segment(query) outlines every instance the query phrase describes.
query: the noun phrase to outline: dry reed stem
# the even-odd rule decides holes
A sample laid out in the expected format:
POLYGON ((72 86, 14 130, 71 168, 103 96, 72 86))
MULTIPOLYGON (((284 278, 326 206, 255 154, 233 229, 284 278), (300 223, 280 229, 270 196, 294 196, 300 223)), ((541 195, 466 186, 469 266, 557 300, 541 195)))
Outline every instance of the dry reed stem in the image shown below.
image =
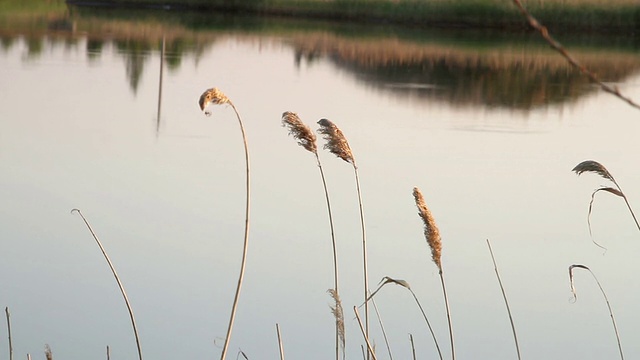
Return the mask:
POLYGON ((409 335, 410 341, 412 353, 412 359, 415 360, 416 360, 415 344, 414 343, 413 336, 410 332, 409 335))
MULTIPOLYGON (((225 341, 221 355, 221 360, 225 360, 232 332, 240 295, 245 272, 248 251, 249 237, 250 213, 250 161, 247 137, 243 123, 239 113, 237 109, 233 103, 226 95, 216 88, 212 88, 205 91, 199 99, 199 104, 202 111, 210 104, 229 104, 234 111, 238 121, 242 136, 245 156, 246 176, 246 195, 245 218, 245 226, 242 257, 239 277, 231 312, 225 341)), ((205 115, 209 115, 206 111, 205 115)))
POLYGON ((339 360, 340 348, 342 348, 343 360, 345 357, 345 337, 343 313, 339 293, 338 257, 333 218, 327 183, 317 150, 316 142, 317 138, 311 129, 303 123, 297 114, 289 111, 285 111, 282 116, 282 124, 289 129, 289 135, 291 135, 297 140, 298 144, 314 154, 321 177, 324 191, 328 214, 331 235, 334 273, 334 285, 335 297, 332 293, 336 306, 331 308, 336 320, 335 343, 335 350, 336 360, 339 360), (337 314, 336 309, 339 309, 339 316, 337 314))
POLYGON ((624 360, 624 356, 623 353, 619 334, 614 315, 607 296, 603 288, 593 272, 588 266, 575 264, 569 267, 570 287, 575 301, 577 301, 577 295, 574 284, 573 269, 578 268, 583 269, 589 271, 594 279, 600 290, 604 298, 609 311, 613 326, 621 359, 624 360))
MULTIPOLYGON (((356 162, 350 147, 346 138, 342 132, 334 123, 327 119, 322 119, 317 122, 320 126, 318 132, 322 134, 326 142, 324 148, 353 166, 355 177, 359 208, 360 219, 362 238, 363 266, 364 297, 365 307, 365 330, 367 339, 369 335, 369 312, 367 299, 369 294, 368 275, 368 264, 366 238, 366 229, 364 216, 362 196, 358 171, 356 162)), ((370 358, 367 353, 367 360, 370 358)))
POLYGON ((53 360, 53 357, 51 349, 49 345, 47 344, 45 344, 45 356, 46 360, 53 360))
POLYGON ((13 360, 13 350, 12 339, 11 328, 10 315, 9 308, 5 306, 5 312, 7 325, 8 335, 8 344, 9 356, 9 360, 13 360))
POLYGON ((423 221, 424 225, 424 234, 431 251, 432 259, 439 269, 439 274, 441 282, 448 323, 451 348, 451 352, 452 360, 455 360, 455 349, 451 315, 446 288, 443 273, 441 260, 442 248, 440 233, 431 212, 426 205, 424 198, 420 190, 416 187, 414 187, 413 192, 414 199, 419 211, 419 215, 423 221))
POLYGON ((360 328, 366 343, 368 350, 368 354, 371 354, 373 360, 377 360, 377 358, 375 354, 375 352, 371 345, 368 337, 366 334, 356 306, 354 306, 353 309, 358 322, 360 328))
POLYGON ((420 190, 416 187, 414 187, 413 192, 414 199, 420 213, 418 213, 424 224, 424 234, 431 251, 433 261, 437 266, 440 272, 442 270, 441 258, 442 248, 441 237, 437 226, 431 212, 426 205, 424 198, 420 190))
POLYGON ((245 360, 249 360, 247 355, 239 348, 238 354, 237 355, 236 360, 239 359, 240 355, 242 355, 245 360))
POLYGON ((393 357, 389 342, 385 328, 378 308, 376 303, 374 299, 372 298, 370 299, 373 305, 375 314, 376 314, 383 336, 387 350, 389 355, 389 360, 393 360, 393 357))
POLYGON ((79 209, 71 209, 71 213, 77 212, 80 216, 84 222, 89 231, 99 247, 112 272, 120 290, 125 302, 129 314, 133 329, 134 335, 136 342, 139 360, 142 360, 142 354, 141 347, 136 324, 133 311, 127 295, 123 285, 107 253, 99 239, 88 221, 79 209))
POLYGON ((419 300, 407 281, 398 279, 394 279, 386 276, 380 281, 378 288, 368 297, 366 301, 373 300, 373 298, 385 285, 390 284, 395 284, 403 287, 409 290, 422 314, 423 317, 427 325, 434 342, 437 351, 439 356, 440 360, 444 359, 443 358, 440 347, 432 327, 428 318, 419 300))
POLYGON ((487 238, 487 243, 491 256, 493 262, 494 268, 503 297, 506 307, 508 314, 513 335, 517 354, 518 359, 521 359, 521 357, 519 345, 515 327, 510 307, 507 300, 506 293, 499 274, 497 265, 490 243, 487 238))
POLYGON ((520 0, 512 0, 529 23, 535 30, 539 32, 544 39, 550 46, 564 57, 570 64, 584 75, 592 82, 598 84, 602 90, 611 94, 626 102, 633 107, 640 110, 640 104, 637 103, 632 99, 622 94, 616 86, 610 86, 604 83, 592 72, 586 68, 572 56, 568 53, 564 47, 549 34, 548 29, 544 26, 531 14, 526 9, 523 5, 520 0))
POLYGON ((280 357, 280 360, 285 360, 284 353, 284 351, 282 339, 279 325, 280 324, 276 323, 276 329, 278 341, 280 357))
POLYGON ((593 191, 589 207, 587 220, 589 232, 592 240, 596 245, 604 249, 606 249, 596 242, 593 238, 591 224, 591 216, 593 204, 595 198, 595 194, 601 191, 605 191, 623 198, 639 231, 640 229, 640 225, 631 206, 621 188, 615 179, 607 169, 599 162, 591 160, 586 160, 577 165, 572 169, 578 176, 585 172, 597 174, 610 181, 615 185, 615 188, 609 187, 601 187, 593 191))

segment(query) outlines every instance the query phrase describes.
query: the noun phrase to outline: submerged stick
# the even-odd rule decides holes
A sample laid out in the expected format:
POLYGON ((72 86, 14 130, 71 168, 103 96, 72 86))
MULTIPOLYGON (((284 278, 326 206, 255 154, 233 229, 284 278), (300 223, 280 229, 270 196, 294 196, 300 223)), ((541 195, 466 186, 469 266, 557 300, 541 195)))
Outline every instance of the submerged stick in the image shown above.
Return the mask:
POLYGON ((94 239, 98 245, 113 274, 116 281, 126 304, 132 325, 137 347, 138 354, 139 360, 142 360, 142 354, 141 347, 136 324, 133 311, 123 285, 107 253, 99 239, 88 221, 79 209, 71 209, 71 213, 75 212, 79 214, 94 239))
POLYGON ((10 360, 13 360, 13 350, 12 339, 11 328, 10 315, 9 308, 5 306, 6 322, 7 322, 8 336, 9 357, 10 360))
POLYGON ((557 41, 549 34, 548 29, 539 22, 524 6, 520 0, 512 0, 513 2, 527 20, 531 27, 538 31, 544 39, 552 48, 563 56, 569 63, 572 66, 583 74, 592 82, 597 84, 602 90, 611 94, 626 102, 631 106, 637 109, 640 109, 640 104, 635 102, 630 98, 622 94, 616 86, 612 87, 602 82, 597 76, 597 75, 589 70, 580 63, 557 41))
MULTIPOLYGON (((250 160, 249 156, 248 143, 244 126, 242 120, 236 107, 226 95, 216 88, 212 88, 205 91, 201 96, 199 100, 200 109, 203 110, 210 104, 229 104, 235 112, 241 132, 244 146, 246 173, 246 195, 245 218, 245 226, 242 258, 239 277, 230 316, 228 328, 221 356, 221 360, 225 359, 229 344, 232 332, 243 281, 245 272, 248 251, 249 235, 250 213, 250 160)), ((210 113, 205 112, 205 114, 210 115, 210 113)))
POLYGON ((497 264, 489 241, 487 238, 487 243, 491 257, 493 262, 494 268, 503 297, 506 307, 511 326, 515 344, 518 359, 521 359, 519 345, 515 327, 512 315, 509 304, 507 300, 506 293, 499 274, 497 264))
POLYGON ((569 267, 569 272, 571 291, 574 297, 574 301, 577 301, 577 295, 574 284, 573 277, 573 270, 577 268, 583 269, 589 271, 594 279, 602 294, 605 300, 612 322, 616 338, 621 360, 624 360, 624 356, 622 350, 620 338, 617 326, 610 303, 606 294, 603 288, 598 280, 595 275, 590 268, 584 265, 574 264, 569 267))

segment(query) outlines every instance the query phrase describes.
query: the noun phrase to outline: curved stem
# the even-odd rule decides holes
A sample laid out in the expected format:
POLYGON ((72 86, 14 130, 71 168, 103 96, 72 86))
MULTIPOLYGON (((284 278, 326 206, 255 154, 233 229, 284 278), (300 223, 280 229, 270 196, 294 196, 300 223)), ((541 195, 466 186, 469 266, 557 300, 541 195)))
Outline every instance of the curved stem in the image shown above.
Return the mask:
MULTIPOLYGON (((443 358, 439 345, 432 327, 431 326, 426 314, 424 310, 415 293, 409 288, 408 288, 415 300, 423 316, 431 334, 439 356, 440 360, 444 359, 443 358)), ((412 340, 412 344, 413 346, 413 342, 412 340)))
MULTIPOLYGON (((317 152, 315 152, 318 167, 320 172, 324 190, 328 213, 331 234, 332 244, 333 257, 334 273, 334 289, 339 299, 339 285, 338 266, 337 249, 335 236, 334 225, 328 189, 323 169, 317 152)), ((339 358, 339 326, 336 320, 335 345, 336 349, 336 360, 340 359, 339 358)))
POLYGON ((446 308, 446 312, 447 316, 449 332, 451 346, 451 350, 452 360, 455 360, 455 353, 454 338, 453 334, 451 317, 449 304, 442 269, 440 269, 439 272, 440 277, 443 291, 444 300, 446 308))
POLYGON ((230 100, 229 103, 233 109, 237 117, 242 134, 245 153, 246 175, 246 201, 245 224, 244 239, 243 252, 239 277, 231 312, 229 322, 227 333, 221 356, 221 360, 225 359, 228 348, 236 313, 242 285, 245 271, 248 248, 249 233, 250 213, 250 164, 248 144, 244 127, 240 116, 234 104, 230 100))
POLYGON ((131 320, 135 338, 138 352, 139 360, 142 360, 142 355, 140 343, 136 324, 132 308, 129 301, 123 285, 120 280, 114 267, 110 259, 96 234, 87 220, 84 216, 79 209, 73 209, 72 212, 77 212, 81 217, 87 227, 98 245, 112 272, 125 301, 129 314, 131 320))
MULTIPOLYGON (((367 248, 366 243, 366 233, 362 198, 359 177, 355 160, 353 160, 353 166, 355 174, 356 183, 359 206, 360 219, 361 223, 362 240, 363 262, 364 289, 365 315, 364 313, 365 321, 365 333, 368 340, 369 337, 369 318, 368 303, 367 299, 369 295, 368 282, 367 248)), ((369 359, 369 356, 366 357, 369 359)))

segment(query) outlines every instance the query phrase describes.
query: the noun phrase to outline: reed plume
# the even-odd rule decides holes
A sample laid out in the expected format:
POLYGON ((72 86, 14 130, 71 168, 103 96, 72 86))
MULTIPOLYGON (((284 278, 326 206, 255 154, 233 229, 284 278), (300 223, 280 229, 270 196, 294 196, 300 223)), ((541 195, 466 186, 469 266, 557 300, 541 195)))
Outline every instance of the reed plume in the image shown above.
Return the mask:
POLYGON ((142 354, 141 347, 136 324, 133 311, 123 285, 107 253, 99 239, 88 221, 79 209, 72 209, 70 213, 78 213, 84 222, 89 231, 99 247, 113 274, 116 281, 126 304, 132 325, 136 342, 139 360, 142 360, 142 354))
POLYGON ((330 308, 336 322, 335 336, 336 360, 339 360, 340 348, 342 348, 343 359, 345 356, 345 337, 343 313, 339 295, 339 283, 337 250, 332 212, 328 189, 322 165, 318 154, 315 135, 309 127, 303 123, 297 114, 286 110, 282 115, 282 125, 288 128, 289 132, 297 141, 299 145, 314 154, 320 173, 323 185, 327 208, 331 235, 333 257, 334 279, 334 288, 329 291, 335 302, 335 306, 330 308))
MULTIPOLYGON (((245 226, 242 258, 240 272, 230 316, 228 328, 221 356, 221 360, 225 359, 228 349, 242 286, 245 272, 249 241, 250 215, 250 162, 247 137, 243 123, 239 113, 232 101, 223 93, 218 88, 212 88, 207 90, 200 96, 199 103, 200 109, 203 110, 210 104, 218 105, 229 104, 233 109, 237 118, 241 132, 244 146, 246 171, 246 194, 245 217, 245 226)), ((211 114, 205 111, 206 116, 211 114)))
POLYGON ((582 269, 589 271, 594 279, 600 290, 604 298, 607 305, 612 322, 615 334, 617 341, 618 349, 620 354, 621 360, 624 360, 624 356, 622 350, 620 338, 618 330, 611 306, 607 296, 603 288, 593 272, 588 266, 575 264, 569 267, 569 274, 571 291, 573 296, 574 301, 577 301, 577 295, 574 284, 574 277, 573 270, 577 268, 582 269))
MULTIPOLYGON (((363 264, 364 297, 365 307, 364 313, 365 321, 365 325, 364 329, 367 340, 369 336, 369 312, 367 299, 369 294, 368 279, 368 265, 367 256, 366 233, 363 205, 359 176, 355 159, 347 140, 342 131, 333 123, 327 119, 322 119, 317 122, 320 127, 318 131, 326 142, 323 149, 326 149, 341 159, 351 164, 354 170, 359 207, 360 218, 362 238, 363 264)), ((369 353, 367 353, 367 359, 369 359, 369 353)))
POLYGON ((440 277, 447 316, 451 348, 452 360, 455 360, 455 350, 450 309, 446 289, 443 273, 441 257, 442 253, 442 243, 439 230, 432 215, 425 202, 423 195, 417 187, 414 187, 413 192, 414 199, 419 211, 418 214, 423 221, 424 225, 424 234, 427 242, 431 250, 432 259, 438 268, 440 277))
POLYGON ((518 359, 520 360, 521 358, 518 340, 516 331, 514 323, 509 304, 507 300, 506 293, 499 274, 497 265, 490 243, 487 238, 487 243, 491 257, 493 262, 494 268, 503 297, 506 307, 511 326, 515 344, 518 359))
POLYGON ((601 191, 604 191, 623 198, 633 218, 638 230, 640 230, 640 226, 634 212, 631 207, 626 196, 615 179, 607 169, 603 165, 596 161, 588 160, 580 163, 572 169, 578 176, 584 173, 594 173, 612 182, 616 188, 603 186, 594 190, 592 193, 588 211, 588 228, 592 241, 599 247, 604 248, 593 239, 591 224, 591 216, 595 194, 601 191))
POLYGON ((387 284, 395 284, 401 286, 405 288, 410 292, 419 308, 426 323, 433 339, 437 351, 440 359, 443 359, 439 344, 429 320, 419 300, 407 281, 398 279, 394 279, 386 276, 380 281, 378 288, 367 298, 367 301, 371 300, 372 302, 374 296, 387 284))

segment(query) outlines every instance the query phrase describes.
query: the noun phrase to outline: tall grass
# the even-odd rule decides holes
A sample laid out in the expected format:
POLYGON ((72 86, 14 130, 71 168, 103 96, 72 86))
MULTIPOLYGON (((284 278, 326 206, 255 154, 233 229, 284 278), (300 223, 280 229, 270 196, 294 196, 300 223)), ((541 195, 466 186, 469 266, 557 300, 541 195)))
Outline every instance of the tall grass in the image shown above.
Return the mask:
POLYGON ((220 360, 224 360, 226 356, 232 332, 237 309, 242 286, 245 272, 249 240, 250 210, 250 162, 248 144, 247 138, 244 126, 241 118, 236 107, 226 95, 216 88, 212 88, 205 91, 200 97, 198 102, 201 110, 205 112, 206 116, 211 114, 205 110, 210 104, 219 105, 227 104, 231 106, 234 111, 238 121, 242 136, 244 146, 246 175, 246 195, 245 218, 245 226, 243 246, 243 251, 239 276, 233 303, 229 321, 228 328, 220 360))
POLYGON ((452 360, 455 360, 455 349, 451 315, 444 278, 441 259, 442 251, 442 243, 439 230, 431 213, 426 204, 423 196, 420 190, 416 187, 414 187, 413 192, 414 199, 420 213, 418 213, 424 224, 424 234, 431 251, 432 259, 438 268, 440 277, 448 322, 451 351, 452 360))
MULTIPOLYGON (((80 215, 86 226, 99 247, 112 272, 120 290, 126 304, 133 329, 138 353, 139 360, 142 360, 142 352, 137 328, 133 311, 125 290, 123 285, 108 255, 106 251, 93 229, 88 221, 79 209, 72 209, 72 213, 76 213, 80 215)), ((50 348, 49 351, 50 354, 50 348)))
MULTIPOLYGON (((317 131, 322 135, 326 142, 324 148, 328 150, 339 158, 352 165, 355 175, 356 187, 358 199, 360 219, 362 239, 363 266, 365 314, 365 325, 364 330, 366 339, 369 339, 369 312, 367 299, 369 295, 368 280, 368 269, 367 250, 366 231, 363 207, 363 204, 357 165, 351 149, 347 140, 343 133, 334 123, 327 119, 322 119, 317 122, 320 127, 317 131)), ((366 358, 369 359, 368 353, 366 358)))
POLYGON ((601 292, 605 300, 612 322, 615 334, 617 341, 618 348, 621 360, 624 360, 623 350, 622 350, 620 338, 617 326, 613 312, 608 298, 601 284, 598 280, 593 272, 588 266, 575 264, 569 267, 569 274, 571 291, 574 297, 574 301, 577 301, 577 294, 575 289, 574 280, 574 275, 573 273, 574 269, 583 269, 589 271, 595 281, 601 292))
POLYGON ((332 245, 333 256, 334 288, 329 291, 335 303, 331 310, 336 322, 335 341, 336 360, 339 360, 340 347, 342 347, 343 359, 345 356, 345 346, 346 342, 345 337, 343 309, 339 294, 339 284, 338 257, 333 218, 329 194, 323 168, 317 150, 316 137, 312 130, 306 125, 302 121, 296 113, 287 111, 282 114, 282 125, 288 128, 289 132, 297 141, 299 145, 314 154, 321 177, 325 196, 330 228, 332 245))

